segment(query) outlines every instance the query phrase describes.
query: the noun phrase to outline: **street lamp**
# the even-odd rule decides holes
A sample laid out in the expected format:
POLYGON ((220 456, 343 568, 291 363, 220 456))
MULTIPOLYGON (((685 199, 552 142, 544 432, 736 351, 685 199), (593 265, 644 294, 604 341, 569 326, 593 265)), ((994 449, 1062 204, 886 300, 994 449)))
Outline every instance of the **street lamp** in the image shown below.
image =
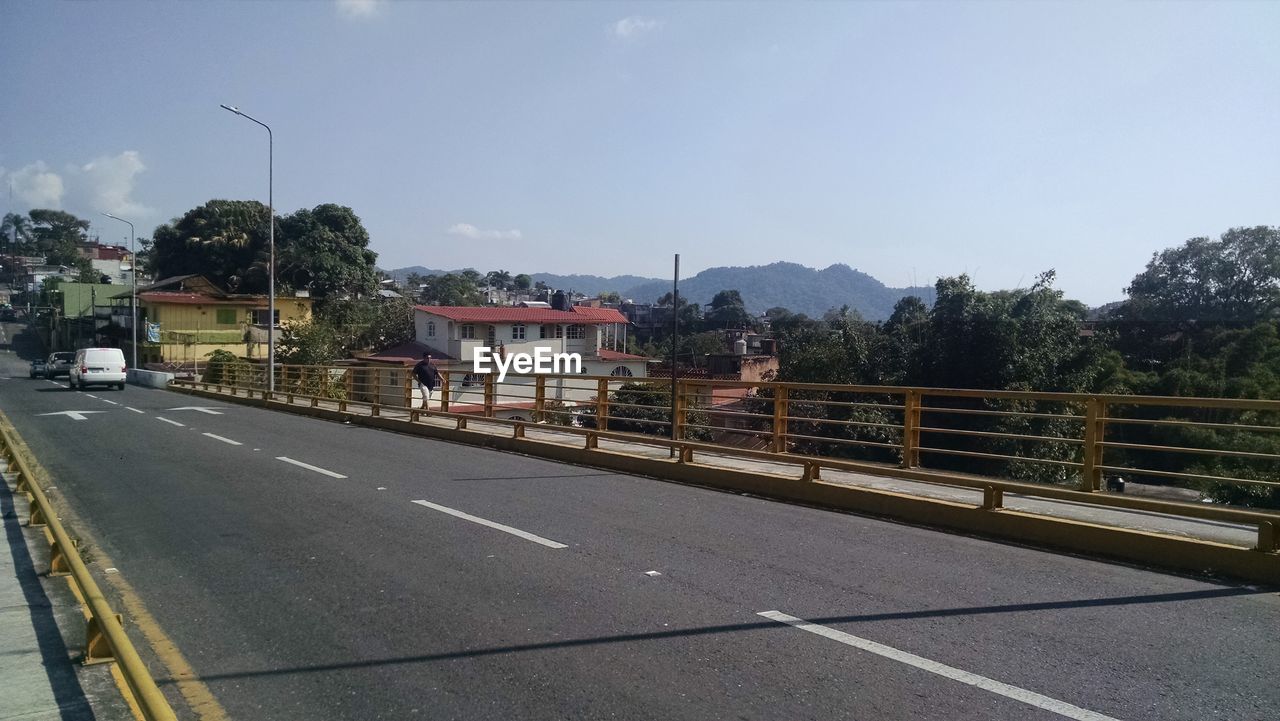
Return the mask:
POLYGON ((135 247, 135 232, 133 223, 118 217, 112 214, 103 212, 103 216, 128 224, 131 230, 130 239, 131 267, 132 284, 131 295, 131 318, 132 340, 131 367, 138 370, 137 353, 138 336, 137 299, 137 262, 135 247))
POLYGON ((275 294, 274 287, 275 265, 273 191, 273 134, 270 126, 244 113, 237 108, 223 104, 219 104, 223 109, 245 118, 259 125, 267 130, 269 139, 269 273, 268 344, 268 372, 267 377, 269 394, 274 392, 275 341, 275 294))

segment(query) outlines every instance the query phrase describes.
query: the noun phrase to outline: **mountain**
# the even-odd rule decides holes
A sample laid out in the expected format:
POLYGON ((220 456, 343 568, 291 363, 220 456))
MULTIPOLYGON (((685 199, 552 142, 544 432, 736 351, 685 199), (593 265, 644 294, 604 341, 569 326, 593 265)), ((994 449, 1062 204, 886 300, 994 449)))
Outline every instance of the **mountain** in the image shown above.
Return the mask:
MULTIPOLYGON (((540 281, 555 289, 577 291, 590 296, 648 283, 662 282, 653 278, 631 275, 604 277, 593 275, 560 275, 549 273, 530 273, 534 284, 540 281)), ((410 274, 416 273, 423 276, 459 273, 462 269, 448 270, 431 269, 421 266, 412 266, 386 271, 388 275, 402 284, 410 274)))
MULTIPOLYGON (((700 304, 709 303, 716 292, 727 289, 739 290, 749 311, 757 314, 777 306, 818 318, 829 309, 849 305, 869 321, 887 320, 897 300, 915 294, 931 305, 934 299, 933 287, 891 288, 869 275, 840 263, 820 270, 793 263, 779 262, 762 266, 710 268, 680 282, 681 297, 700 304)), ((671 281, 628 275, 611 277, 533 273, 531 277, 556 289, 571 290, 593 295, 606 291, 618 291, 624 298, 642 302, 653 302, 671 290, 671 281)), ((448 271, 414 266, 387 271, 390 276, 402 282, 409 274, 440 275, 448 271)))
MULTIPOLYGON (((828 310, 846 305, 856 310, 867 320, 878 321, 887 319, 899 299, 911 295, 919 296, 930 306, 934 300, 934 287, 890 288, 871 276, 842 264, 836 264, 820 270, 793 263, 779 262, 763 266, 710 268, 680 282, 681 296, 699 304, 709 303, 717 291, 728 289, 739 289, 748 311, 759 314, 770 308, 780 306, 794 312, 819 317, 828 310)), ((671 281, 656 281, 627 288, 621 295, 641 302, 651 302, 671 291, 671 281)))

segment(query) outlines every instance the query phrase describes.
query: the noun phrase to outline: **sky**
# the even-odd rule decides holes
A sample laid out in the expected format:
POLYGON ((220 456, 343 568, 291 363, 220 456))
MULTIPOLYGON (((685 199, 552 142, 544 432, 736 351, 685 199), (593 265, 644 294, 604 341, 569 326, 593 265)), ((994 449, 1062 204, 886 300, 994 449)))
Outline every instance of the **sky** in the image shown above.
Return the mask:
POLYGON ((0 203, 6 211, 55 206, 89 219, 104 243, 127 239, 127 227, 99 215, 107 211, 135 221, 140 236, 212 198, 267 199, 267 136, 263 129, 218 107, 226 102, 270 125, 274 133, 274 201, 280 213, 330 202, 352 207, 368 228, 380 265, 669 277, 675 252, 686 277, 708 267, 789 261, 817 267, 843 262, 894 286, 931 284, 937 277, 968 272, 980 289, 1024 288, 1050 268, 1067 295, 1093 305, 1115 300, 1155 252, 1197 236, 1216 236, 1231 227, 1280 224, 1280 3, 782 3, 390 2, 381 0, 98 3, 4 1, 0 15, 0 203))

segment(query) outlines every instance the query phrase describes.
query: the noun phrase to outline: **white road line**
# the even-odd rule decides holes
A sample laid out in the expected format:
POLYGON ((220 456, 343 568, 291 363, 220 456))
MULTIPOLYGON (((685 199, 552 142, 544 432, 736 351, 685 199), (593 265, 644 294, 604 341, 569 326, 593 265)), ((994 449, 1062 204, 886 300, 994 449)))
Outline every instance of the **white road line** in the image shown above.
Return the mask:
POLYGON ((423 500, 414 500, 413 503, 429 508, 469 521, 505 532, 554 549, 566 548, 568 545, 551 540, 505 525, 474 516, 461 511, 436 504, 423 500))
POLYGON ((777 611, 765 611, 758 615, 898 662, 1034 706, 1077 721, 1118 721, 1111 717, 1030 691, 962 670, 872 641, 817 624, 777 611))
POLYGON ((238 446, 243 445, 242 443, 234 440, 210 433, 205 432, 201 435, 229 444, 238 446))
POLYGON ((176 426, 185 427, 185 424, 162 417, 157 416, 156 419, 170 424, 176 426))
POLYGON ((347 476, 340 474, 309 464, 286 457, 282 456, 275 459, 322 474, 334 478, 346 480, 347 476))
POLYGON ((126 406, 125 408, 133 412, 141 414, 145 414, 145 411, 135 408, 126 406))
POLYGON ((117 402, 106 399, 98 399, 101 400, 107 403, 114 405, 119 405, 117 402))

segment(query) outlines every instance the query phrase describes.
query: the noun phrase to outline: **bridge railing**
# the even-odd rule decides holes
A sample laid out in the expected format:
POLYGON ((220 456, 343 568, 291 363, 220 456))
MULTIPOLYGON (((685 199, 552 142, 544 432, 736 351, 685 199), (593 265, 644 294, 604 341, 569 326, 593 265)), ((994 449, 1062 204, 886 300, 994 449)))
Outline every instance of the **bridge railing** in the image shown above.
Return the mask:
MULTIPOLYGON (((679 448, 811 463, 814 478, 821 467, 884 472, 888 469, 948 472, 961 485, 1007 481, 1017 484, 1016 493, 1068 488, 1088 494, 1121 487, 1121 480, 1155 482, 1210 492, 1227 505, 1250 505, 1280 487, 1280 401, 763 382, 679 378, 673 405, 670 378, 510 373, 500 383, 496 375, 443 370, 442 383, 425 409, 408 366, 277 366, 275 395, 284 400, 366 407, 374 416, 386 409, 418 409, 419 414, 481 418, 515 424, 552 424, 569 431, 607 432, 679 448), (979 479, 966 484, 957 473, 979 479)), ((266 390, 265 368, 247 367, 210 385, 251 392, 266 390)))

